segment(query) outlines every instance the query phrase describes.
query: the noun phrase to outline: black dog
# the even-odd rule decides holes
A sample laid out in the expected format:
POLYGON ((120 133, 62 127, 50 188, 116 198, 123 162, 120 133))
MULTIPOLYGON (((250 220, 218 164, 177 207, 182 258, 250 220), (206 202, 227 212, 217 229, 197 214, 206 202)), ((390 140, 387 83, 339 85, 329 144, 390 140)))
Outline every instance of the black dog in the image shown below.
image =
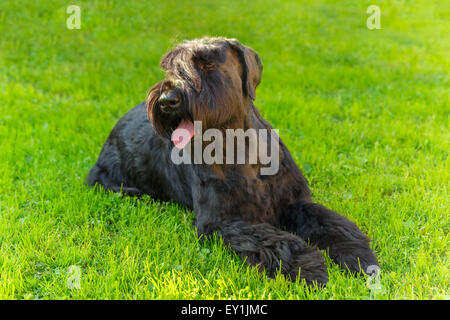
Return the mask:
MULTIPOLYGON (((192 121, 200 121, 203 129, 216 128, 223 132, 227 129, 271 129, 270 125, 260 115, 253 103, 256 88, 260 82, 262 74, 262 64, 256 52, 233 39, 217 38, 204 38, 184 42, 162 57, 161 66, 166 73, 166 79, 151 88, 146 103, 142 103, 131 110, 118 122, 104 145, 97 162, 91 170, 87 181, 90 186, 101 185, 105 189, 132 195, 147 194, 156 199, 174 201, 194 210, 198 235, 208 236, 215 232, 222 237, 223 241, 250 263, 267 271, 271 277, 279 270, 294 279, 299 275, 309 283, 325 284, 328 276, 323 257, 317 249, 327 250, 331 258, 343 268, 358 273, 367 271, 368 266, 379 264, 369 246, 369 241, 356 225, 344 217, 312 201, 306 180, 280 139, 278 144, 279 170, 275 175, 261 175, 262 163, 229 164, 175 164, 170 156, 174 146, 180 147, 179 142, 173 136, 176 129, 184 128, 189 135, 180 146, 192 153, 191 143, 186 144, 194 134, 192 121)), ((247 140, 245 150, 251 150, 247 140)))

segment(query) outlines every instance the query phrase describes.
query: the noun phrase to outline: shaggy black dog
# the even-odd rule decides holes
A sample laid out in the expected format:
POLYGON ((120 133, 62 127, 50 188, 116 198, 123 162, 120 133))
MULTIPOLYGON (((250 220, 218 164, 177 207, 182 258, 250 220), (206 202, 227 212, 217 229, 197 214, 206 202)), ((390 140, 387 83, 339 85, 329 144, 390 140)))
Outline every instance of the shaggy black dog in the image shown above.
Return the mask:
MULTIPOLYGON (((351 221, 319 204, 313 202, 307 182, 282 141, 277 139, 277 148, 272 149, 279 154, 279 168, 276 174, 261 175, 262 163, 222 164, 189 163, 175 164, 171 156, 174 146, 193 155, 190 139, 195 135, 203 133, 194 132, 193 121, 201 121, 203 131, 214 127, 225 133, 226 129, 260 129, 272 130, 270 124, 262 118, 253 103, 256 88, 261 81, 262 64, 257 52, 233 39, 217 38, 204 38, 183 42, 162 58, 161 65, 167 78, 150 89, 146 103, 142 103, 131 110, 117 123, 104 145, 97 162, 91 170, 87 181, 90 186, 101 185, 105 189, 132 195, 147 194, 156 199, 174 201, 194 210, 198 235, 206 236, 216 233, 222 237, 223 241, 250 263, 258 266, 272 277, 278 270, 294 279, 298 276, 310 283, 325 284, 328 278, 323 256, 317 249, 327 250, 331 258, 343 268, 357 273, 366 272, 368 267, 379 265, 369 246, 369 240, 351 221), (181 144, 174 134, 181 127, 188 135, 181 144)), ((245 149, 251 153, 250 139, 245 139, 245 149)), ((200 152, 206 147, 202 143, 200 152)))

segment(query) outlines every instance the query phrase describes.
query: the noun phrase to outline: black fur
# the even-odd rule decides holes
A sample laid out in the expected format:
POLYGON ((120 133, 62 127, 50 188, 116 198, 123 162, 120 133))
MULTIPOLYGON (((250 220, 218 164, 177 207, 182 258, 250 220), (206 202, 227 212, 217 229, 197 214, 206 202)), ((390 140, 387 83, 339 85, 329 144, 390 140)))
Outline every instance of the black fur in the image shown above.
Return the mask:
POLYGON ((330 257, 345 269, 359 273, 371 265, 379 265, 369 246, 369 241, 356 225, 344 217, 314 202, 311 198, 307 182, 282 141, 279 142, 280 156, 280 168, 277 174, 270 176, 259 175, 260 165, 223 165, 187 164, 175 165, 169 157, 174 144, 168 139, 176 124, 182 119, 201 120, 205 128, 242 128, 271 129, 270 125, 262 118, 253 103, 255 90, 261 79, 262 65, 257 53, 233 39, 215 38, 204 38, 183 43, 165 56, 161 64, 167 75, 167 79, 151 88, 148 100, 129 111, 115 126, 104 145, 97 162, 91 170, 86 183, 92 186, 100 185, 107 189, 132 195, 147 194, 162 201, 172 200, 194 210, 198 235, 207 236, 218 232, 223 241, 250 263, 258 266, 272 276, 279 270, 294 280, 298 275, 309 283, 326 284, 328 277, 324 260, 318 249, 328 250, 330 257), (175 89, 181 91, 183 104, 176 114, 162 113, 158 99, 162 93, 175 89))

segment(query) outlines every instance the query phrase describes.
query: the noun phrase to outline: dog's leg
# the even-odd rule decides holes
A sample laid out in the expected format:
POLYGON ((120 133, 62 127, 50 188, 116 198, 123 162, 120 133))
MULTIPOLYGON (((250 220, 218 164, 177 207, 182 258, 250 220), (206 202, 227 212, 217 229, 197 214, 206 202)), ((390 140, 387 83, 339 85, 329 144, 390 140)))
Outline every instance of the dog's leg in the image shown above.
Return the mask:
POLYGON ((328 280, 328 276, 323 257, 317 248, 308 246, 306 242, 292 234, 278 229, 268 224, 250 224, 241 220, 232 220, 230 221, 223 221, 210 225, 203 229, 204 234, 211 234, 216 231, 223 239, 224 244, 228 245, 244 259, 250 264, 258 266, 266 271, 270 277, 274 277, 279 269, 282 273, 294 280, 300 274, 300 279, 304 279, 310 286, 315 282, 318 286, 326 284, 328 280))
POLYGON ((369 240, 359 229, 355 224, 343 216, 319 204, 313 203, 301 203, 293 206, 289 209, 289 214, 292 218, 289 224, 282 226, 288 230, 296 233, 304 239, 308 239, 310 243, 317 246, 321 249, 328 251, 330 257, 343 268, 353 272, 359 273, 362 271, 369 274, 370 270, 369 266, 378 266, 378 262, 376 257, 370 248, 369 244, 369 240))
POLYGON ((102 186, 106 190, 110 190, 116 193, 120 193, 124 195, 133 196, 140 196, 145 193, 137 188, 125 186, 118 183, 120 173, 118 168, 114 169, 113 165, 111 171, 106 170, 97 164, 95 164, 88 175, 87 182, 88 186, 94 186, 98 185, 102 186))

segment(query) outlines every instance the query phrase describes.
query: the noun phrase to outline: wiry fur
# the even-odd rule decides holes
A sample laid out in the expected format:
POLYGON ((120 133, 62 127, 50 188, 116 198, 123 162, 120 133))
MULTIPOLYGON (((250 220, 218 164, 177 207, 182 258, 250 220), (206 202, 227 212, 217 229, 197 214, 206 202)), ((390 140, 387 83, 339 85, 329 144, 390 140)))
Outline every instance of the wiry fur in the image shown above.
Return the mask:
POLYGON ((159 200, 172 200, 194 210, 198 235, 207 236, 217 232, 228 245, 250 263, 265 269, 271 277, 279 270, 294 279, 299 275, 309 283, 325 284, 328 279, 323 257, 317 249, 327 250, 334 261, 353 272, 366 271, 369 265, 378 265, 377 259, 369 247, 369 241, 356 225, 344 217, 314 202, 311 198, 307 182, 282 141, 279 141, 280 167, 276 175, 260 175, 259 165, 243 164, 229 165, 184 164, 176 165, 169 159, 173 144, 170 140, 171 133, 183 119, 202 121, 203 129, 213 128, 224 129, 271 129, 269 123, 262 118, 253 103, 256 88, 261 81, 262 65, 257 53, 234 39, 216 38, 204 38, 184 42, 162 57, 161 66, 166 73, 166 79, 150 89, 146 104, 142 103, 131 110, 117 123, 104 145, 97 162, 90 172, 87 181, 89 185, 101 185, 106 189, 134 195, 147 194, 159 200), (178 111, 170 114, 162 112, 158 101, 161 94, 168 90, 178 90, 183 101, 178 111))

